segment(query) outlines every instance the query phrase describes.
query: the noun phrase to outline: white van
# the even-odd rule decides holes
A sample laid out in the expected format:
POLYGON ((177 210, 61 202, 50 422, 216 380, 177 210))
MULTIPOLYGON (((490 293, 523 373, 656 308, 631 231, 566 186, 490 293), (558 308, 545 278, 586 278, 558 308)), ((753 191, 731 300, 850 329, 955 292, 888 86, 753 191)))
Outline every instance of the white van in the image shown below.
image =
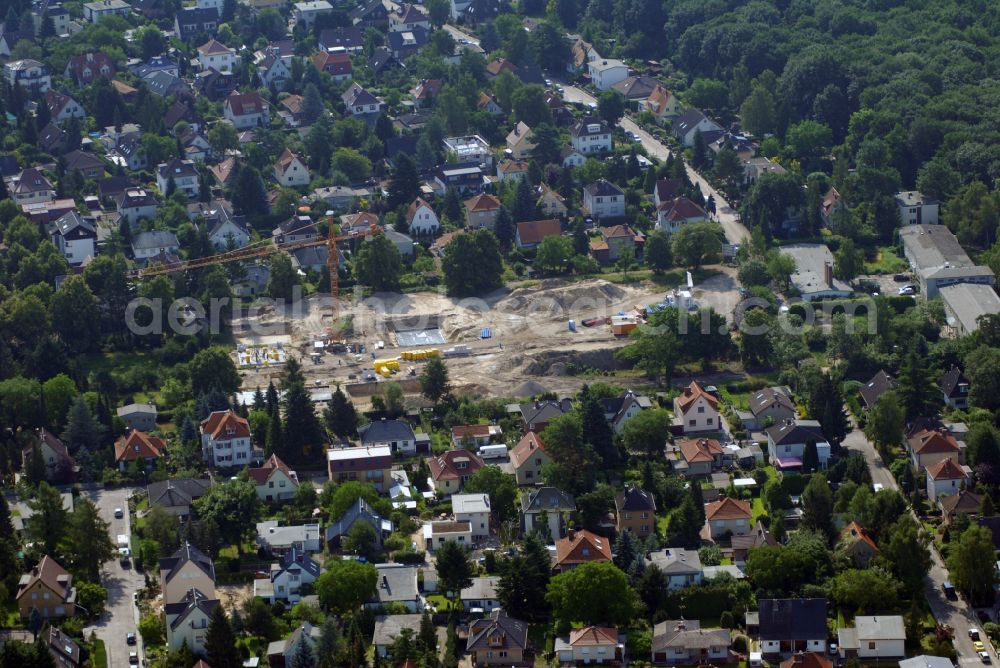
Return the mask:
POLYGON ((479 448, 479 454, 483 459, 506 458, 508 454, 507 446, 502 444, 497 445, 484 445, 479 448))

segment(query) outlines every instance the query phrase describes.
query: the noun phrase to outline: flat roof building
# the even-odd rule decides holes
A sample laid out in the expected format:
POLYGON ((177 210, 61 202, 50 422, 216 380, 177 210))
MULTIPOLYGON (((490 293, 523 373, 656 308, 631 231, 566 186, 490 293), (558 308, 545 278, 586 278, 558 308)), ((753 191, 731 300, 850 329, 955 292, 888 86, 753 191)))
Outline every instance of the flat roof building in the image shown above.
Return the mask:
POLYGON ((940 287, 962 283, 978 283, 993 286, 995 278, 992 270, 988 267, 975 264, 964 250, 953 233, 944 226, 938 225, 916 224, 900 228, 899 233, 904 255, 918 278, 922 294, 928 299, 936 298, 940 287))

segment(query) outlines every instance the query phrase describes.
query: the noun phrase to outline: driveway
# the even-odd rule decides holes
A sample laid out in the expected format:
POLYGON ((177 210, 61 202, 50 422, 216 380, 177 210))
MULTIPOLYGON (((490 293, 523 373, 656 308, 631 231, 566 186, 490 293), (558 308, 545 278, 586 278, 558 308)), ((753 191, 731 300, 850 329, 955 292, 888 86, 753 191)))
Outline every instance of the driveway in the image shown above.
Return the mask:
POLYGON ((455 41, 461 44, 467 42, 479 46, 480 43, 478 38, 471 34, 453 25, 446 24, 442 27, 455 39, 455 41))
MULTIPOLYGON (((85 629, 86 635, 93 631, 105 643, 109 668, 127 667, 130 650, 137 648, 142 658, 141 638, 137 635, 138 611, 133 602, 133 593, 143 588, 145 584, 143 576, 132 568, 123 568, 118 560, 106 563, 102 575, 102 584, 108 591, 108 599, 105 612, 96 624, 85 629), (126 635, 133 631, 137 636, 137 646, 130 648, 126 643, 126 635)), ((132 535, 128 510, 128 500, 129 488, 85 492, 86 496, 97 505, 100 515, 110 526, 111 541, 115 541, 118 534, 132 535), (114 508, 121 508, 126 512, 123 519, 114 518, 114 508)))
MULTIPOLYGON (((958 663, 962 665, 973 664, 982 665, 968 635, 968 630, 974 628, 978 630, 982 639, 986 642, 986 636, 978 619, 972 609, 963 598, 952 601, 946 598, 943 591, 943 583, 951 579, 938 551, 932 544, 930 551, 932 562, 931 567, 924 582, 924 590, 932 613, 937 622, 952 627, 954 631, 954 644, 958 657, 958 663)), ((842 443, 844 447, 861 453, 865 458, 874 483, 882 484, 885 489, 898 490, 898 484, 872 443, 867 439, 862 431, 855 426, 842 443)), ((992 661, 997 662, 997 654, 990 644, 985 642, 992 661)))
MULTIPOLYGON (((740 221, 738 212, 732 208, 722 195, 718 192, 697 172, 687 164, 687 173, 692 182, 698 184, 704 196, 713 196, 716 203, 716 213, 714 218, 722 227, 728 242, 734 244, 746 243, 750 237, 748 230, 740 221)), ((669 147, 644 130, 629 117, 625 117, 618 123, 623 129, 636 135, 648 154, 662 161, 668 159, 671 154, 669 147)), ((562 94, 564 101, 569 103, 596 104, 596 98, 586 90, 572 85, 564 85, 562 94)))

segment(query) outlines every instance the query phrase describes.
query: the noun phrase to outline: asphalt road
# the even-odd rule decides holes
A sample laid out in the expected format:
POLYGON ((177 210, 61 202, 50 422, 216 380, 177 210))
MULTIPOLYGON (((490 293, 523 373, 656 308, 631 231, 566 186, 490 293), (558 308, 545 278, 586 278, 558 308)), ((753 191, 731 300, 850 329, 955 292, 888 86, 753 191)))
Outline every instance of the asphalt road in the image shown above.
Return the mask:
POLYGON ((471 34, 462 30, 454 25, 446 24, 442 27, 453 36, 456 42, 463 43, 459 40, 466 40, 470 43, 478 46, 480 43, 478 38, 471 34))
MULTIPOLYGON (((106 564, 102 573, 102 584, 108 591, 106 610, 97 623, 84 631, 88 636, 92 629, 105 644, 109 668, 123 668, 128 666, 129 651, 137 650, 142 658, 141 638, 138 634, 138 611, 133 602, 133 594, 144 587, 144 578, 131 567, 123 568, 117 559, 106 564), (137 645, 131 647, 126 644, 126 635, 129 631, 137 634, 137 645)), ((128 511, 128 488, 97 490, 86 494, 98 507, 101 517, 110 524, 111 541, 115 541, 118 534, 131 535, 130 518, 128 511), (126 512, 123 519, 114 519, 114 508, 121 508, 126 512)))
MULTIPOLYGON (((937 621, 954 628, 954 644, 958 657, 958 663, 964 665, 982 663, 968 635, 969 629, 977 629, 986 646, 992 661, 996 662, 998 658, 995 650, 986 640, 986 636, 979 621, 971 607, 961 597, 954 601, 948 599, 944 594, 942 584, 950 579, 948 572, 936 548, 932 545, 930 550, 932 561, 931 568, 924 580, 924 590, 932 613, 937 621)), ((880 484, 886 489, 898 490, 898 484, 872 443, 868 440, 860 429, 856 428, 847 435, 842 445, 846 448, 860 452, 865 458, 874 483, 880 484)))
MULTIPOLYGON (((723 228, 727 241, 733 244, 740 244, 749 240, 749 232, 739 219, 738 212, 732 208, 722 195, 713 188, 705 178, 688 165, 687 169, 688 175, 692 182, 697 183, 705 196, 713 195, 716 203, 716 219, 723 228)), ((649 155, 662 161, 667 159, 671 153, 669 147, 645 131, 629 117, 624 117, 618 125, 626 131, 635 134, 649 155)), ((563 100, 569 103, 596 104, 596 98, 587 91, 572 85, 563 85, 563 100)))

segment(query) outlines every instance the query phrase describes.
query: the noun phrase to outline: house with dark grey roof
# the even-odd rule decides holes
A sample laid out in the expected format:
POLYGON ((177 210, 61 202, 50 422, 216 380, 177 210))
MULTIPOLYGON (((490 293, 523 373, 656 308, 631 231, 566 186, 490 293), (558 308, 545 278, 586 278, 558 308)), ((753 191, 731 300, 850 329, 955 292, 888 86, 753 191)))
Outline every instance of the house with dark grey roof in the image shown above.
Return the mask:
POLYGON ((716 665, 729 662, 730 658, 729 650, 732 642, 730 630, 721 628, 701 629, 700 620, 665 620, 654 626, 651 645, 653 663, 673 665, 706 664, 716 665))
POLYGON ((858 390, 866 410, 871 410, 883 394, 895 388, 897 383, 895 379, 891 376, 882 368, 864 385, 858 390))
POLYGON ((625 193, 619 186, 603 178, 602 178, 584 187, 583 196, 583 209, 592 216, 599 218, 620 218, 625 216, 625 193))
POLYGON ((618 494, 615 498, 616 528, 617 532, 630 531, 639 538, 644 538, 654 533, 656 522, 656 503, 652 494, 634 485, 628 485, 624 491, 618 494))
POLYGON ((827 600, 823 598, 789 598, 787 599, 759 599, 758 604, 758 635, 762 652, 766 655, 776 655, 782 653, 803 651, 824 652, 827 636, 827 600))
POLYGON ((792 419, 775 425, 765 431, 768 443, 769 460, 781 471, 795 471, 801 469, 803 455, 808 442, 815 443, 820 468, 825 468, 830 458, 831 446, 823 433, 819 422, 815 420, 796 420, 792 419))
POLYGON ((960 409, 966 409, 968 406, 968 396, 970 388, 970 384, 959 367, 953 365, 949 370, 944 373, 939 383, 944 403, 951 408, 960 409))
POLYGON ((787 387, 769 387, 755 391, 749 398, 749 410, 750 424, 744 423, 747 428, 755 430, 763 428, 766 423, 778 423, 797 417, 796 408, 790 397, 790 393, 787 387))
POLYGON ((675 591, 690 586, 701 585, 703 578, 703 568, 697 551, 676 547, 672 547, 650 553, 647 557, 649 563, 658 567, 666 578, 668 591, 675 591))
POLYGON ((301 589, 303 585, 309 585, 316 581, 321 572, 321 566, 306 553, 296 548, 292 548, 289 552, 285 553, 279 562, 271 564, 268 578, 255 578, 254 583, 254 596, 262 598, 269 604, 278 601, 284 601, 291 605, 298 603, 301 599, 301 589))
POLYGON ((177 651, 186 644, 191 651, 200 654, 204 653, 208 626, 212 613, 220 601, 193 587, 186 591, 184 596, 176 601, 166 603, 164 607, 166 626, 167 648, 172 651, 177 651))
POLYGON ((532 666, 535 661, 528 634, 528 624, 520 620, 508 616, 503 610, 495 609, 487 617, 473 621, 469 626, 467 649, 473 657, 473 666, 532 666))
POLYGON ((642 411, 652 407, 652 403, 648 396, 638 394, 631 390, 627 390, 617 397, 603 398, 599 402, 604 412, 605 420, 609 422, 615 434, 621 434, 626 423, 642 411))
POLYGON ((88 258, 93 258, 96 254, 97 233, 95 220, 90 217, 85 217, 73 209, 53 222, 49 232, 51 240, 71 265, 78 266, 88 258))
POLYGON ((906 656, 905 646, 906 634, 902 615, 878 615, 876 616, 856 616, 854 622, 854 627, 842 627, 837 629, 838 649, 841 659, 854 658, 861 660, 880 659, 898 659, 906 656))
POLYGON ((422 599, 418 591, 417 578, 417 566, 393 563, 376 564, 376 569, 378 573, 377 588, 374 597, 365 604, 366 609, 377 608, 392 603, 400 604, 413 614, 422 609, 422 599))
POLYGON ((319 629, 308 622, 304 622, 294 630, 287 638, 269 643, 267 651, 268 665, 272 668, 292 668, 293 657, 297 654, 302 643, 308 643, 315 657, 316 653, 316 647, 321 634, 319 629))
POLYGON ((412 455, 416 453, 416 435, 409 423, 402 420, 385 418, 372 422, 358 430, 364 447, 389 445, 393 453, 412 455))
POLYGON ((179 249, 179 242, 174 232, 159 230, 141 232, 134 236, 132 242, 132 249, 135 260, 140 263, 144 263, 161 254, 176 254, 179 249))
POLYGON ((717 123, 709 118, 703 113, 696 109, 692 109, 675 119, 673 125, 673 131, 678 140, 686 147, 694 146, 696 133, 700 132, 706 147, 725 133, 724 129, 717 123))
POLYGON ((384 107, 384 103, 359 84, 354 81, 341 96, 348 113, 353 116, 361 118, 378 115, 384 107))
POLYGON ((192 588, 211 598, 215 595, 215 583, 216 575, 212 559, 196 547, 186 541, 169 557, 159 559, 159 571, 160 587, 165 603, 169 604, 183 600, 192 588))
POLYGON ((375 623, 372 644, 378 657, 384 659, 390 657, 390 649, 395 641, 401 634, 404 629, 418 629, 423 615, 416 614, 397 614, 395 615, 380 615, 375 617, 375 623))
POLYGON ((177 13, 174 25, 174 34, 184 42, 190 42, 197 37, 210 36, 214 35, 218 29, 219 21, 219 12, 213 8, 182 8, 177 13))
POLYGON ((59 668, 76 668, 81 665, 82 659, 80 646, 69 636, 56 626, 49 626, 47 630, 42 633, 42 639, 59 668))
POLYGON ((497 591, 500 578, 493 576, 473 577, 471 586, 461 589, 460 599, 466 612, 475 613, 488 613, 500 607, 497 591))
POLYGON ((333 520, 326 528, 325 539, 330 551, 336 551, 340 549, 342 539, 348 534, 355 524, 362 522, 368 524, 373 530, 377 546, 381 547, 383 541, 392 531, 392 521, 383 518, 362 498, 358 498, 341 517, 333 520))
POLYGON ((572 403, 570 399, 566 398, 558 401, 551 400, 530 402, 521 404, 516 404, 508 408, 508 412, 519 413, 522 419, 525 431, 541 432, 551 420, 572 410, 572 403))
POLYGON ((147 487, 147 496, 150 506, 158 504, 172 514, 185 517, 190 514, 193 501, 207 493, 212 481, 208 479, 182 478, 149 483, 147 487))
POLYGON ((564 537, 569 522, 573 520, 576 512, 576 505, 573 495, 553 487, 538 487, 525 492, 521 499, 521 527, 523 532, 541 531, 543 525, 547 527, 549 538, 554 541, 564 537))

